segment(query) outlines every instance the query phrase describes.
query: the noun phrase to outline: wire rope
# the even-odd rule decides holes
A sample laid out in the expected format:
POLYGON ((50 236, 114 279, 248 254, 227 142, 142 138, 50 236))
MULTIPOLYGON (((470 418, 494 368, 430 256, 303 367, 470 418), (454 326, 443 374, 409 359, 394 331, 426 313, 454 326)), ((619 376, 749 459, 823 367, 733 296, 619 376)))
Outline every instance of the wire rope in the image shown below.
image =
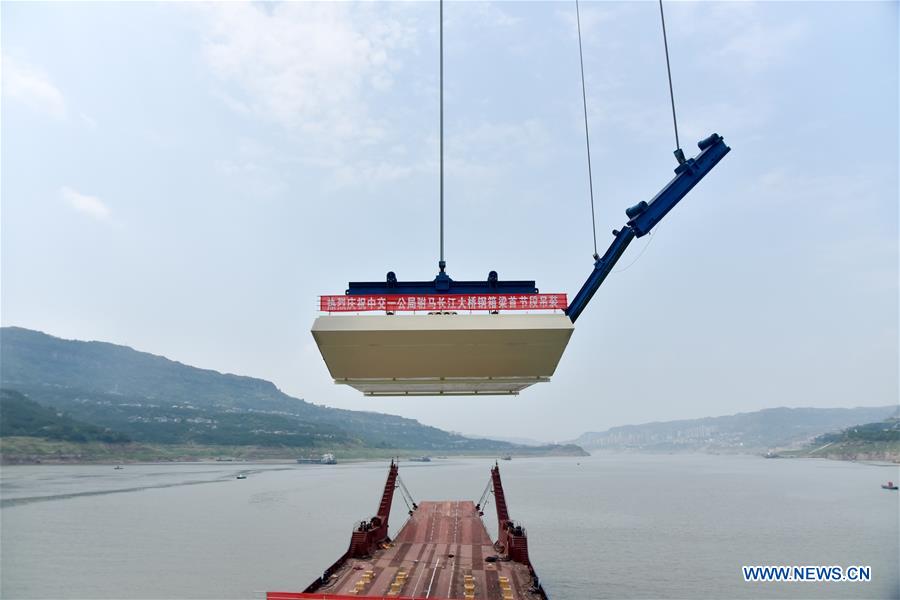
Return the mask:
POLYGON ((582 91, 587 159, 590 197, 591 211, 591 217, 593 240, 593 256, 596 261, 599 257, 597 247, 596 221, 592 174, 589 131, 584 68, 579 1, 575 0, 577 29, 578 33, 579 51, 582 91))
POLYGON ((443 0, 439 1, 439 18, 440 22, 439 29, 439 43, 440 65, 439 86, 440 90, 439 94, 440 98, 440 166, 440 247, 439 268, 442 273, 445 267, 444 246, 444 104, 443 65, 444 61, 443 48, 443 0))
POLYGON ((663 6, 662 0, 659 0, 659 7, 661 20, 665 54, 669 89, 674 131, 676 144, 676 156, 680 162, 683 162, 683 154, 681 151, 678 130, 675 104, 669 53, 663 6))
POLYGON ((647 242, 632 262, 625 266, 621 268, 611 271, 611 273, 620 273, 626 271, 636 264, 641 258, 647 250, 652 243, 655 237, 655 234, 658 233, 662 226, 657 225, 655 233, 653 232, 648 233, 649 238, 647 242))

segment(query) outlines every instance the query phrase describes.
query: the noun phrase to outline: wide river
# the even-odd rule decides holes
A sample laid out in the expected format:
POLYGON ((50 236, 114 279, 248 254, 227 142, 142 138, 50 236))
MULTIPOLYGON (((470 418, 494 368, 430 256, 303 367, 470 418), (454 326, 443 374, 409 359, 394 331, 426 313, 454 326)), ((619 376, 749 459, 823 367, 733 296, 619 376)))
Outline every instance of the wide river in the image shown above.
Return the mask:
MULTIPOLYGON (((630 598, 900 598, 900 507, 897 493, 880 489, 881 482, 900 479, 897 467, 814 460, 769 460, 748 456, 666 455, 601 455, 588 458, 532 458, 500 463, 511 515, 527 527, 532 560, 552 599, 630 598), (870 565, 872 580, 866 583, 744 583, 741 565, 870 565)), ((0 482, 0 594, 4 598, 263 598, 264 590, 301 590, 346 549, 353 524, 374 514, 387 471, 385 463, 342 464, 337 466, 212 463, 109 466, 4 466, 0 482)), ((485 459, 449 459, 423 463, 401 463, 400 476, 416 499, 478 499, 487 482, 492 461, 485 459)), ((395 533, 405 519, 406 508, 398 491, 395 497, 390 529, 395 533)), ((497 534, 493 502, 485 514, 489 532, 497 534)))

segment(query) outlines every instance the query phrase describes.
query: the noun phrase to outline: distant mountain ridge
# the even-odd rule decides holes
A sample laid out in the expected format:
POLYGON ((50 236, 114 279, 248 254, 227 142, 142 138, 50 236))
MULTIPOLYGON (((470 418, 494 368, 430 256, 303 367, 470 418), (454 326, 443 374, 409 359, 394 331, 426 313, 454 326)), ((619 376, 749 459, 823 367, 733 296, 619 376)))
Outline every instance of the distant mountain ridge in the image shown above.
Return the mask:
MULTIPOLYGON (((0 387, 19 392, 40 404, 61 410, 74 419, 125 434, 136 442, 179 444, 220 444, 326 448, 388 448, 466 452, 502 452, 534 450, 504 442, 463 437, 398 416, 377 413, 336 409, 312 404, 283 393, 270 381, 192 367, 167 358, 104 342, 65 340, 40 332, 17 327, 0 327, 0 387)), ((583 449, 544 445, 542 451, 578 454, 583 449)))
POLYGON ((898 406, 892 405, 879 407, 835 408, 775 408, 726 416, 659 422, 615 427, 601 432, 586 432, 571 442, 590 450, 608 449, 613 450, 670 451, 684 450, 737 451, 753 451, 801 445, 822 434, 864 423, 880 421, 898 414, 898 406))
POLYGON ((310 404, 286 395, 269 381, 194 367, 164 357, 101 341, 64 340, 44 333, 17 327, 5 327, 0 330, 0 379, 6 387, 41 385, 81 389, 122 396, 140 396, 150 399, 178 398, 188 393, 198 405, 226 410, 230 408, 249 408, 261 410, 304 411, 310 404))

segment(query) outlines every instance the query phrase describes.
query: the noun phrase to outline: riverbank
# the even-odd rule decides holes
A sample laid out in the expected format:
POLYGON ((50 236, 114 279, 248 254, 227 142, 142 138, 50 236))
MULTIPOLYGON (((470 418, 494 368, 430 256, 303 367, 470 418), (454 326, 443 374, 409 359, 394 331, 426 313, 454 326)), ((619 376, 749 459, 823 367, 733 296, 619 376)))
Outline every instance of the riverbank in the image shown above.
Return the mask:
POLYGON ((765 451, 761 449, 753 449, 726 451, 721 449, 693 451, 671 451, 667 452, 655 451, 625 450, 596 450, 591 454, 595 456, 666 455, 670 456, 681 455, 742 456, 754 456, 763 458, 780 459, 815 458, 840 461, 887 464, 900 464, 900 443, 894 442, 884 442, 870 443, 851 443, 830 444, 809 448, 776 449, 765 451))
POLYGON ((834 442, 811 448, 778 452, 778 456, 784 458, 823 458, 833 460, 860 462, 882 462, 900 464, 900 441, 871 441, 849 440, 848 441, 834 442))
MULTIPOLYGON (((14 436, 0 438, 0 464, 62 464, 184 462, 213 461, 293 461, 300 457, 317 456, 327 452, 335 455, 337 460, 355 460, 382 459, 394 457, 439 456, 495 456, 499 453, 457 452, 441 449, 353 448, 298 448, 290 447, 213 445, 124 443, 116 444, 97 442, 65 442, 32 437, 14 436)), ((518 447, 514 449, 505 449, 502 454, 514 457, 535 456, 589 456, 587 452, 575 445, 551 445, 539 447, 518 447)))

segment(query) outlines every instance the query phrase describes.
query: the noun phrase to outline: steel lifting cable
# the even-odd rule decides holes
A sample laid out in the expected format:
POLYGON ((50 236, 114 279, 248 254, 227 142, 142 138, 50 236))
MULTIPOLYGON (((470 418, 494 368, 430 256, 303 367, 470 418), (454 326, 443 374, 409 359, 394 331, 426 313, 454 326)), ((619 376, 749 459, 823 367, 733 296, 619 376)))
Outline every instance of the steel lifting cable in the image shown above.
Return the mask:
POLYGON ((401 496, 403 500, 407 507, 409 513, 412 513, 412 508, 409 503, 406 497, 402 492, 402 489, 401 492, 401 496))
POLYGON ((440 229, 440 246, 439 269, 443 273, 446 265, 444 255, 444 114, 443 83, 443 0, 439 1, 439 43, 440 65, 439 74, 440 118, 440 132, 439 136, 440 140, 440 229))
MULTIPOLYGON (((671 106, 676 147, 674 154, 679 164, 684 163, 686 159, 680 145, 674 96, 667 37, 663 6, 662 0, 658 1, 659 6, 661 21, 667 70, 668 83, 670 95, 670 102, 671 106)), ((628 270, 637 263, 649 247, 655 237, 651 234, 647 242, 639 253, 631 263, 624 267, 611 272, 618 273, 628 270)), ((659 225, 656 232, 658 233, 661 227, 659 225)))
POLYGON ((480 508, 485 501, 487 497, 492 483, 492 479, 489 479, 477 504, 480 508))
POLYGON ((410 503, 415 507, 417 506, 412 495, 409 491, 402 479, 398 474, 397 480, 401 489, 401 493, 408 497, 410 503))
POLYGON ((592 177, 592 172, 589 135, 588 118, 586 98, 586 91, 584 71, 582 41, 580 21, 580 12, 578 0, 575 0, 578 37, 581 78, 583 97, 583 105, 586 143, 590 197, 593 240, 593 256, 595 260, 599 260, 597 242, 595 208, 592 177))
POLYGON ((398 474, 397 481, 397 486, 401 491, 401 495, 403 495, 405 499, 406 498, 410 496, 408 490, 407 490, 401 477, 398 474))
POLYGON ((648 239, 646 243, 632 262, 621 268, 612 270, 611 273, 620 273, 628 270, 638 262, 652 243, 656 234, 662 229, 662 225, 658 224, 655 228, 655 233, 652 231, 648 233, 648 239))
POLYGON ((685 162, 685 158, 680 146, 675 105, 672 79, 669 54, 665 21, 662 0, 659 0, 659 6, 664 44, 669 89, 674 131, 676 144, 676 149, 674 153, 679 163, 685 162))

